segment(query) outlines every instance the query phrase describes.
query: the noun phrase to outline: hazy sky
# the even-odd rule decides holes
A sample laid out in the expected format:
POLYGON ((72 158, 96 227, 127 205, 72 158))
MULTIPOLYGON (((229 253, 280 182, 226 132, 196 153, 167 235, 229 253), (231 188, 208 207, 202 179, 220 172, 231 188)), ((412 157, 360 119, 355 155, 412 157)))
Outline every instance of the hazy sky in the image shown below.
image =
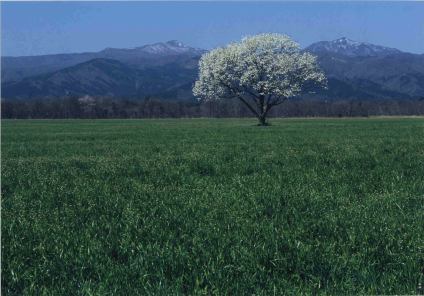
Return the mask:
POLYGON ((66 2, 1 2, 2 24, 2 55, 14 56, 72 52, 97 51, 107 47, 123 48, 140 46, 145 44, 176 39, 191 46, 209 49, 239 39, 244 36, 262 32, 272 32, 285 33, 291 36, 303 46, 322 40, 332 40, 343 36, 358 41, 364 41, 396 48, 409 52, 424 53, 424 2, 260 2, 66 2))

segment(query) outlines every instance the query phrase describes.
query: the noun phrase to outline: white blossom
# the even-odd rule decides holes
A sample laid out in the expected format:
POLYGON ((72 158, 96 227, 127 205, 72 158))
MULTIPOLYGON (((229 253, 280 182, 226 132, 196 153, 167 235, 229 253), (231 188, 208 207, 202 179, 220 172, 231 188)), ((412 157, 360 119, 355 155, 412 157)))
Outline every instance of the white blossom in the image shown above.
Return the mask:
POLYGON ((240 43, 232 43, 222 48, 215 49, 203 55, 199 63, 199 77, 194 86, 193 94, 203 100, 215 100, 229 98, 239 98, 259 119, 263 125, 267 114, 272 107, 280 104, 287 99, 301 93, 309 85, 326 86, 326 78, 318 67, 315 57, 308 53, 301 52, 298 44, 285 35, 275 34, 262 34, 244 38, 240 43))

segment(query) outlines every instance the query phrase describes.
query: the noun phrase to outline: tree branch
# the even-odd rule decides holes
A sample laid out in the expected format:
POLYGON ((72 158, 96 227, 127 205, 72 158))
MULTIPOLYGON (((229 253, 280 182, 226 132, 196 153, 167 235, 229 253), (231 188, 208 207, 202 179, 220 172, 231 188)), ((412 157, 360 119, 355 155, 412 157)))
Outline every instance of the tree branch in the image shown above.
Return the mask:
POLYGON ((248 103, 242 96, 238 95, 236 95, 237 97, 238 98, 248 107, 250 111, 254 113, 258 118, 260 117, 259 113, 249 104, 248 103))
POLYGON ((236 88, 234 88, 230 85, 229 85, 220 79, 219 78, 219 82, 225 87, 236 97, 242 101, 248 108, 248 109, 258 117, 259 117, 259 113, 240 95, 240 91, 236 88))
POLYGON ((269 104, 270 108, 274 106, 280 105, 281 104, 287 100, 289 98, 285 97, 279 97, 269 104))

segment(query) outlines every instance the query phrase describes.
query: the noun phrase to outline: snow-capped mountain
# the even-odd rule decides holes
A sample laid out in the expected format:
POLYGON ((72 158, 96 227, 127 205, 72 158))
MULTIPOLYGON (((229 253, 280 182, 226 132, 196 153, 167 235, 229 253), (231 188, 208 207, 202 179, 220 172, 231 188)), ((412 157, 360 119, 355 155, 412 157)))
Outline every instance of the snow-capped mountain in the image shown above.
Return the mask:
POLYGON ((364 57, 371 56, 378 56, 394 54, 401 53, 401 51, 397 49, 372 44, 364 42, 360 42, 351 40, 345 37, 344 37, 331 41, 322 41, 314 43, 305 49, 308 51, 316 54, 329 53, 338 54, 351 57, 356 57, 360 56, 364 57))
POLYGON ((107 55, 114 54, 122 54, 143 55, 143 54, 156 56, 169 55, 194 54, 192 55, 203 54, 204 50, 196 48, 190 47, 181 42, 177 40, 170 40, 172 41, 153 43, 155 44, 150 44, 139 47, 123 49, 119 48, 107 48, 100 52, 107 55))
POLYGON ((1 82, 18 81, 24 78, 36 75, 48 73, 89 61, 93 59, 113 59, 137 67, 142 67, 161 65, 173 62, 184 64, 189 67, 197 66, 197 60, 206 50, 201 49, 188 46, 177 40, 171 40, 171 41, 156 43, 133 48, 107 48, 98 52, 59 54, 36 56, 10 57, 1 57, 1 82))
POLYGON ((191 47, 187 46, 181 42, 176 40, 173 40, 163 43, 162 42, 149 45, 141 46, 143 47, 138 47, 137 49, 144 52, 152 54, 179 54, 191 52, 192 53, 200 53, 204 52, 204 50, 191 47))
POLYGON ((342 97, 347 98, 415 98, 424 96, 424 55, 408 53, 403 52, 397 49, 361 42, 354 41, 346 38, 341 38, 333 41, 323 41, 315 43, 304 49, 317 56, 317 60, 321 68, 325 73, 329 82, 329 86, 327 90, 321 91, 320 95, 332 98, 342 97))

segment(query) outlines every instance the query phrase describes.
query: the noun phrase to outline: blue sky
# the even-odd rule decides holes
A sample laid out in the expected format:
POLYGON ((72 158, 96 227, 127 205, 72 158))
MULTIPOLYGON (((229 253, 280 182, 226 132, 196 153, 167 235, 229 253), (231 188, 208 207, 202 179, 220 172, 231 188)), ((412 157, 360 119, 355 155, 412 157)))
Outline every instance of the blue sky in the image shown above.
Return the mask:
POLYGON ((424 2, 1 2, 2 24, 2 55, 12 56, 94 51, 109 47, 122 48, 140 46, 145 44, 176 39, 189 45, 208 49, 238 40, 244 36, 264 32, 275 32, 288 34, 304 47, 316 41, 336 39, 342 37, 388 46, 415 53, 424 53, 424 2))

